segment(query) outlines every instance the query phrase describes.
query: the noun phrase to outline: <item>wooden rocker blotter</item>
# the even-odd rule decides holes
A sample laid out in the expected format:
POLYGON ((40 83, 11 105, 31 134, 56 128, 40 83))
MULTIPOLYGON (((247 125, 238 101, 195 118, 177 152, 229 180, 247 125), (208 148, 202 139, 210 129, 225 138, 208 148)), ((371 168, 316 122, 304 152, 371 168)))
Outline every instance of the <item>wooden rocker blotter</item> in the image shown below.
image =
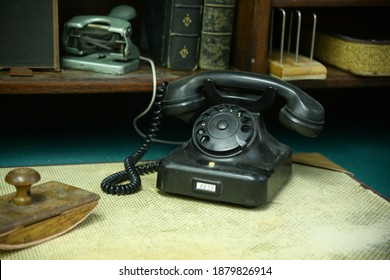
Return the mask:
POLYGON ((278 8, 282 15, 282 24, 281 29, 280 47, 279 51, 273 51, 273 36, 274 32, 273 28, 274 14, 274 10, 272 10, 271 29, 270 35, 269 58, 268 74, 272 76, 277 77, 283 80, 321 79, 326 79, 327 75, 327 70, 325 66, 319 62, 313 59, 313 55, 315 42, 317 16, 313 13, 313 19, 312 34, 310 50, 310 55, 309 57, 299 54, 301 26, 301 12, 297 10, 291 12, 289 28, 289 33, 287 47, 287 53, 284 53, 284 45, 286 18, 286 13, 284 9, 278 8), (292 33, 293 17, 295 12, 297 15, 297 24, 295 54, 291 53, 290 49, 292 33))
POLYGON ((31 187, 32 185, 40 180, 40 174, 32 168, 15 168, 6 175, 5 180, 9 184, 14 185, 16 189, 16 193, 0 196, 0 250, 9 250, 25 248, 50 240, 67 232, 83 221, 89 215, 99 202, 100 196, 94 193, 69 185, 54 181, 52 181, 31 187))

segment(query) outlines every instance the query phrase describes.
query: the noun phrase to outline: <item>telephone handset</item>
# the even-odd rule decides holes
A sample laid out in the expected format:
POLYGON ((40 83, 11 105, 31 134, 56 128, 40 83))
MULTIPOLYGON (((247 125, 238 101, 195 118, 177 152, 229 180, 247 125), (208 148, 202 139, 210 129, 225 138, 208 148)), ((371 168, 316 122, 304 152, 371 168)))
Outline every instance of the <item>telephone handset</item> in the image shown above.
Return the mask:
POLYGON ((202 199, 232 203, 253 207, 269 202, 290 177, 292 168, 291 149, 278 141, 269 134, 264 123, 262 112, 273 104, 276 93, 286 98, 286 106, 281 109, 279 119, 285 126, 305 136, 314 137, 319 134, 324 123, 324 109, 319 103, 297 87, 273 77, 246 72, 226 70, 203 72, 175 81, 169 84, 165 83, 160 87, 156 99, 156 108, 150 130, 144 144, 134 153, 125 160, 125 170, 112 175, 102 181, 102 189, 107 193, 119 195, 133 193, 139 190, 141 183, 140 175, 157 171, 157 188, 162 192, 190 196, 202 199), (173 116, 189 122, 194 121, 191 139, 173 151, 162 160, 136 166, 146 152, 156 132, 162 114, 173 116), (129 180, 128 184, 122 183, 129 180))
MULTIPOLYGON (((168 85, 167 94, 164 103, 164 111, 170 115, 179 115, 185 120, 194 115, 198 115, 205 105, 206 99, 204 88, 205 86, 204 81, 211 80, 215 87, 232 88, 240 90, 250 90, 255 95, 269 88, 273 89, 278 94, 285 98, 287 103, 280 111, 279 119, 283 125, 303 135, 313 137, 318 135, 322 128, 324 121, 324 109, 319 103, 300 89, 291 84, 270 76, 238 71, 209 71, 187 77, 168 85)), ((207 97, 215 103, 231 101, 236 104, 245 98, 241 95, 232 97, 227 95, 225 100, 218 98, 224 93, 217 90, 213 93, 206 91, 207 97)))

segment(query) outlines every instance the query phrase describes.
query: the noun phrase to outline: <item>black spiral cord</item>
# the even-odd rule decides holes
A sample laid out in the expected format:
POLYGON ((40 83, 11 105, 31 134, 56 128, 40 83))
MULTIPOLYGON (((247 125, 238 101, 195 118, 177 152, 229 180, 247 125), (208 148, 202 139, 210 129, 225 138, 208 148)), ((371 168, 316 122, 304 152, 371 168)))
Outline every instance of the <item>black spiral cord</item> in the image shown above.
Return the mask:
POLYGON ((104 179, 101 184, 101 188, 105 193, 115 195, 125 195, 132 194, 140 190, 141 186, 141 175, 152 173, 157 171, 160 163, 159 161, 155 161, 135 166, 143 157, 147 152, 151 144, 159 129, 161 123, 162 113, 163 101, 168 83, 164 82, 161 87, 159 87, 156 93, 156 97, 154 103, 154 109, 152 113, 152 118, 149 130, 143 143, 136 151, 124 160, 124 164, 125 170, 112 174, 104 179), (123 183, 127 181, 129 183, 123 183))

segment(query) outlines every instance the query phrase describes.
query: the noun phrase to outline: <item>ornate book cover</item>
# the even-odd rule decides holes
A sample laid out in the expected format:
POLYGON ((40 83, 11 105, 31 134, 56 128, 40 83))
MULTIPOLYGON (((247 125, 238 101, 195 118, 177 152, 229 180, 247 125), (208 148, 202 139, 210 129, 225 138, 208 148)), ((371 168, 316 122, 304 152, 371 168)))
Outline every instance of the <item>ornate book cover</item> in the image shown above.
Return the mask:
POLYGON ((203 17, 201 32, 199 60, 199 67, 203 69, 209 69, 213 70, 218 69, 227 69, 230 65, 230 58, 231 42, 233 34, 234 26, 235 12, 236 0, 204 0, 203 17))
POLYGON ((160 60, 163 66, 175 70, 194 70, 197 68, 199 49, 202 6, 202 0, 163 0, 159 1, 147 0, 147 15, 145 19, 145 27, 147 42, 147 48, 151 54, 160 60))

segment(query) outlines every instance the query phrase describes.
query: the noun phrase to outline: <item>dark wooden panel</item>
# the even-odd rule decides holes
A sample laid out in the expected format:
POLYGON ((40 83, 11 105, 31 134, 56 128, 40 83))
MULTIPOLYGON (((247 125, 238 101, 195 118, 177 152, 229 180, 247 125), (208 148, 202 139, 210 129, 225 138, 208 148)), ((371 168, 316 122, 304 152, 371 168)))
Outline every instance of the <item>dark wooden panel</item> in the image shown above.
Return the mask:
POLYGON ((244 1, 242 0, 237 2, 237 8, 235 32, 233 44, 233 55, 232 64, 236 69, 247 71, 266 74, 268 68, 267 51, 269 28, 271 5, 270 0, 256 0, 244 1))
POLYGON ((2 0, 0 3, 0 36, 1 40, 0 49, 0 68, 22 67, 31 68, 39 68, 59 70, 58 22, 58 15, 57 0, 39 0, 35 1, 23 0, 2 0))

